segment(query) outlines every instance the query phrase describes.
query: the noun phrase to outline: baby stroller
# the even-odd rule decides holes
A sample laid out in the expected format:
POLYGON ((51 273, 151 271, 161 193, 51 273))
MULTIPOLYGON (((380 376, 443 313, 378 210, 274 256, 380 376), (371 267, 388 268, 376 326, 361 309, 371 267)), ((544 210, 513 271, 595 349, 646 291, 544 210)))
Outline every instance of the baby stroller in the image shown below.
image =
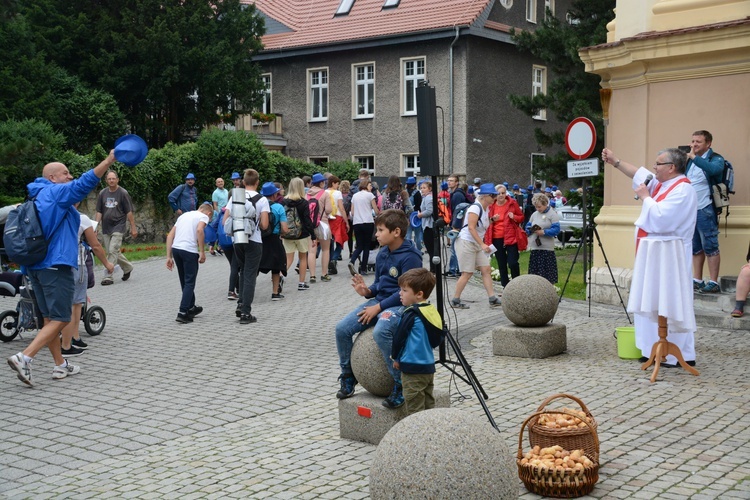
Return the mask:
MULTIPOLYGON (((41 329, 44 323, 41 313, 37 305, 35 296, 30 282, 26 276, 18 272, 7 271, 7 266, 3 265, 4 272, 0 272, 0 297, 10 297, 21 296, 14 310, 6 310, 0 314, 0 341, 9 342, 22 333, 26 331, 41 329)), ((101 306, 88 306, 89 300, 87 296, 87 302, 83 305, 81 318, 84 322, 85 329, 90 336, 97 336, 102 332, 106 324, 106 314, 101 306)), ((1 248, 0 254, 5 255, 1 248)))

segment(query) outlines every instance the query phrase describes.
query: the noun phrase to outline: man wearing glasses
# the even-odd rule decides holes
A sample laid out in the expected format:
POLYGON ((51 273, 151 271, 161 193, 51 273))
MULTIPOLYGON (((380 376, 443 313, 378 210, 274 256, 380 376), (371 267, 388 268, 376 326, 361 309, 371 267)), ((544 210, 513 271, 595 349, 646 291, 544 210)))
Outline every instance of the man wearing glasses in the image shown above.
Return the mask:
MULTIPOLYGON (((659 152, 651 170, 622 161, 609 149, 602 150, 602 160, 612 165, 633 180, 633 188, 642 205, 640 216, 635 222, 637 238, 636 249, 640 238, 646 236, 656 237, 660 236, 677 237, 682 241, 685 254, 685 273, 692 278, 692 244, 698 203, 696 193, 685 174, 687 155, 678 149, 670 148, 659 152)), ((650 354, 653 344, 659 340, 657 321, 644 314, 635 314, 636 346, 641 350, 644 362, 650 354)), ((695 366, 694 328, 689 331, 682 331, 669 327, 669 341, 677 345, 689 365, 695 366)), ((689 303, 692 309, 692 289, 675 289, 673 299, 689 303)), ((677 359, 670 354, 661 366, 672 367, 677 366, 677 359)), ((659 269, 648 269, 644 271, 649 275, 659 273, 659 269)), ((691 323, 694 324, 694 314, 691 308, 689 315, 693 317, 691 323)))

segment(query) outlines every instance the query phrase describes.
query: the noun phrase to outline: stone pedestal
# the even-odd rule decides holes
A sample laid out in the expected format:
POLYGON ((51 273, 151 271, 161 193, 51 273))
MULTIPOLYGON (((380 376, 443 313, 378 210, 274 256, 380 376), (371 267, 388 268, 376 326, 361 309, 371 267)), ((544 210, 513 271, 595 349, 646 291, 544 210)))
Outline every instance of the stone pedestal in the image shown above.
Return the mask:
POLYGON ((550 323, 546 325, 537 327, 521 327, 514 325, 508 325, 496 327, 492 331, 494 355, 533 358, 545 358, 559 354, 565 351, 567 347, 566 338, 566 325, 550 323))
MULTIPOLYGON (((341 438, 365 442, 377 445, 385 435, 394 425, 407 416, 406 405, 396 409, 388 409, 382 405, 383 397, 375 396, 367 392, 359 392, 350 398, 338 401, 340 432, 341 438)), ((434 394, 436 402, 436 408, 450 408, 450 397, 449 392, 435 389, 434 394)))
POLYGON ((455 409, 436 409, 413 414, 397 424, 380 442, 371 465, 369 486, 371 499, 477 499, 508 500, 518 498, 519 485, 516 465, 502 434, 496 431, 485 418, 455 409))

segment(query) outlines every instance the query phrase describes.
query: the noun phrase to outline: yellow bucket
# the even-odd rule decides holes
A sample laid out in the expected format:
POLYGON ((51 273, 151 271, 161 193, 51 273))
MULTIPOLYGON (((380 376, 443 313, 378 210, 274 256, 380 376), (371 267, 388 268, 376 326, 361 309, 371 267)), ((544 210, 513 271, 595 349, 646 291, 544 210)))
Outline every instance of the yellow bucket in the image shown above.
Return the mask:
POLYGON ((621 359, 639 359, 642 355, 640 349, 637 348, 635 344, 635 327, 631 326, 626 327, 616 327, 616 332, 618 355, 621 359))

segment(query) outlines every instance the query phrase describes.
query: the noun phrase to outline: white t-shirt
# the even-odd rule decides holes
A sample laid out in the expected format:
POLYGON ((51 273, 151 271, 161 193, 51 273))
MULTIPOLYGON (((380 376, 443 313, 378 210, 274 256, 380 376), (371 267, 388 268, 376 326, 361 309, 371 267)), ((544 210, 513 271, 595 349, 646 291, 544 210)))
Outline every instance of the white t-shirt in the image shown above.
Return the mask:
MULTIPOLYGON (((80 243, 81 238, 85 230, 89 228, 95 227, 94 223, 89 217, 84 214, 80 214, 80 223, 78 231, 78 238, 80 243)), ((81 253, 84 253, 79 251, 78 256, 78 266, 84 264, 84 261, 81 259, 86 255, 81 253)))
POLYGON ((372 201, 376 198, 370 191, 364 190, 360 190, 352 196, 352 211, 353 215, 352 224, 357 224, 374 223, 374 220, 372 212, 372 201))
POLYGON ((209 217, 200 211, 196 210, 184 213, 180 215, 175 224, 175 234, 172 246, 174 248, 197 254, 199 250, 196 233, 199 222, 203 222, 207 225, 209 222, 209 217))
POLYGON ((488 226, 489 225, 488 212, 479 206, 478 203, 474 203, 466 209, 464 216, 464 226, 459 233, 459 237, 464 240, 471 241, 475 241, 469 230, 468 223, 468 217, 469 213, 473 213, 481 217, 477 220, 476 229, 480 239, 483 239, 488 226), (479 215, 481 210, 481 216, 479 215))
MULTIPOLYGON (((688 168, 687 176, 690 181, 691 185, 695 190, 698 202, 698 209, 704 208, 712 203, 711 192, 710 186, 704 171, 695 164, 691 164, 689 170, 688 168)), ((705 159, 708 154, 707 150, 701 157, 705 159)))
MULTIPOLYGON (((271 223, 270 218, 270 206, 266 197, 261 197, 255 205, 257 223, 260 224, 261 216, 263 212, 269 213, 269 224, 271 223)), ((260 228, 257 228, 255 232, 249 237, 249 241, 257 242, 262 244, 262 238, 260 228)), ((246 204, 246 208, 247 210, 252 203, 248 201, 259 193, 253 190, 245 190, 246 204)), ((230 195, 226 207, 232 207, 232 199, 230 195)))

